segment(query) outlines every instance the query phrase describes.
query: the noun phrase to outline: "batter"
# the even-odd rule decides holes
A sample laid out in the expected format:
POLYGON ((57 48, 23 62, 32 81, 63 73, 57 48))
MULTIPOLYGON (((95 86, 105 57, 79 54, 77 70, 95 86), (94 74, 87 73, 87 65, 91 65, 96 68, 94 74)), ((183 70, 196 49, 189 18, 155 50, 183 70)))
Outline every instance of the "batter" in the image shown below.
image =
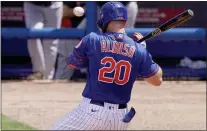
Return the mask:
MULTIPOLYGON (((69 56, 68 63, 68 67, 77 69, 86 68, 88 69, 86 85, 82 94, 83 98, 80 104, 73 110, 61 119, 53 126, 52 130, 126 130, 130 122, 136 113, 134 107, 129 110, 127 103, 130 101, 132 88, 137 76, 140 75, 149 83, 155 86, 159 86, 162 82, 162 69, 152 60, 151 56, 144 47, 144 46, 136 42, 126 35, 124 27, 126 26, 127 18, 127 11, 123 4, 119 2, 106 2, 101 9, 100 18, 97 23, 102 30, 102 33, 91 33, 83 38, 79 44, 74 48, 72 53, 69 56)), ((138 38, 139 33, 134 36, 138 38)))
MULTIPOLYGON (((74 73, 74 69, 70 68, 70 69, 67 68, 67 64, 65 60, 66 60, 69 52, 71 53, 73 49, 73 47, 80 41, 78 40, 62 40, 61 39, 60 44, 58 51, 57 61, 56 72, 54 78, 55 79, 66 79, 70 80, 72 77, 74 73)), ((126 28, 133 28, 135 24, 137 18, 136 18, 138 11, 138 6, 137 2, 122 1, 121 3, 126 6, 126 9, 128 13, 128 18, 126 26, 126 28)), ((76 27, 82 29, 87 28, 85 27, 86 23, 86 18, 83 19, 83 17, 74 17, 71 19, 75 19, 73 23, 74 27, 76 27)), ((71 10, 75 7, 77 6, 81 6, 83 7, 85 6, 84 1, 82 4, 79 2, 70 1, 68 2, 64 1, 65 5, 71 10)), ((99 13, 101 5, 102 6, 107 2, 103 1, 97 1, 97 6, 98 6, 97 10, 99 13)), ((86 72, 85 69, 81 69, 81 72, 86 72)), ((72 13, 67 13, 71 15, 72 13)), ((99 18, 99 17, 100 16, 96 17, 99 18)), ((71 17, 73 16, 69 16, 71 17)))

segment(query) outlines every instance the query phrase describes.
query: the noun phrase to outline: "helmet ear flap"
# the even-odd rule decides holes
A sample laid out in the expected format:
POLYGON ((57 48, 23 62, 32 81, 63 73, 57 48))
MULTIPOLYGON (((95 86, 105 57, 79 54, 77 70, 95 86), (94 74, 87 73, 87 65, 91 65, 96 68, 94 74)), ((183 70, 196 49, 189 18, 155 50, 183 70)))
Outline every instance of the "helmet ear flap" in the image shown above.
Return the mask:
POLYGON ((98 27, 101 28, 102 28, 103 23, 102 20, 103 19, 99 19, 97 22, 98 27))

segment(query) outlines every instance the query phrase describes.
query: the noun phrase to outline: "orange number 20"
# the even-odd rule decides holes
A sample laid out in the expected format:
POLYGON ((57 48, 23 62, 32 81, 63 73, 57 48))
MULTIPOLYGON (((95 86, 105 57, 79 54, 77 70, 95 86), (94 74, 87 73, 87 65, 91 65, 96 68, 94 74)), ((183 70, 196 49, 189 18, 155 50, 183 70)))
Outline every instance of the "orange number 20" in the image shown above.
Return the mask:
POLYGON ((112 83, 114 82, 119 85, 123 85, 127 83, 129 80, 130 75, 131 71, 131 64, 127 61, 121 60, 118 62, 117 62, 111 57, 105 57, 101 60, 101 64, 106 65, 108 63, 111 65, 108 67, 103 67, 100 69, 99 70, 98 80, 102 82, 108 83, 112 83), (113 77, 107 77, 106 78, 105 73, 112 73, 115 72, 113 77), (124 73, 123 73, 124 75, 122 79, 120 79, 121 72, 121 68, 124 68, 124 73))

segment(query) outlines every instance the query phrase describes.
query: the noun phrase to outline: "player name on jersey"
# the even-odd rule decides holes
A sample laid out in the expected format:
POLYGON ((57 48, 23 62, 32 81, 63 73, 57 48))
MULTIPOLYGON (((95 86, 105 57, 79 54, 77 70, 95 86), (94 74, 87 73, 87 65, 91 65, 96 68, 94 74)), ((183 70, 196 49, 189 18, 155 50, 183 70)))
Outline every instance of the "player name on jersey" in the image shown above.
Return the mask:
POLYGON ((132 58, 136 49, 135 46, 131 46, 128 44, 122 42, 112 41, 107 40, 106 42, 106 40, 102 40, 101 45, 101 52, 107 52, 119 54, 125 56, 132 58))

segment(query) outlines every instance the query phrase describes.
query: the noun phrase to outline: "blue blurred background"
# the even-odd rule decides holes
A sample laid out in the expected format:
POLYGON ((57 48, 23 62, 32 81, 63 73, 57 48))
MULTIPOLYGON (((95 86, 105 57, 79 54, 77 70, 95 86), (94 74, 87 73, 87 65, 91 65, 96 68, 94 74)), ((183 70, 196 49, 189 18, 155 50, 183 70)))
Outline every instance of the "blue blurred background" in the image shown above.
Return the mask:
MULTIPOLYGON (((139 31, 145 35, 150 32, 153 28, 157 27, 174 16, 182 12, 187 9, 193 9, 195 17, 185 23, 181 25, 177 28, 169 31, 159 36, 149 40, 147 40, 147 47, 149 51, 152 55, 154 60, 161 65, 164 71, 164 78, 168 80, 176 80, 194 79, 202 80, 206 79, 206 62, 207 44, 206 40, 207 22, 207 2, 200 2, 190 1, 186 2, 178 1, 161 2, 151 1, 142 1, 138 3, 138 11, 136 23, 134 29, 127 29, 130 36, 131 36, 133 31, 139 31), (188 65, 189 60, 191 64, 188 65)), ((1 69, 2 79, 18 79, 24 77, 32 73, 32 67, 30 58, 28 52, 26 39, 14 38, 10 39, 2 37, 1 45, 2 57, 2 64, 1 69)), ((1 24, 2 28, 10 28, 25 27, 23 7, 23 2, 18 2, 14 1, 12 2, 1 2, 1 24)), ((62 28, 76 28, 80 18, 72 19, 66 18, 68 19, 63 18, 62 23, 62 28)), ((97 31, 96 25, 90 25, 90 28, 88 25, 85 34, 85 35, 91 31, 97 31)), ((74 75, 78 77, 82 77, 86 76, 77 72, 74 75)), ((88 8, 87 11, 89 11, 93 8, 88 8)), ((94 23, 93 19, 89 19, 93 22, 94 23)), ((96 17, 92 15, 91 17, 96 17)))

